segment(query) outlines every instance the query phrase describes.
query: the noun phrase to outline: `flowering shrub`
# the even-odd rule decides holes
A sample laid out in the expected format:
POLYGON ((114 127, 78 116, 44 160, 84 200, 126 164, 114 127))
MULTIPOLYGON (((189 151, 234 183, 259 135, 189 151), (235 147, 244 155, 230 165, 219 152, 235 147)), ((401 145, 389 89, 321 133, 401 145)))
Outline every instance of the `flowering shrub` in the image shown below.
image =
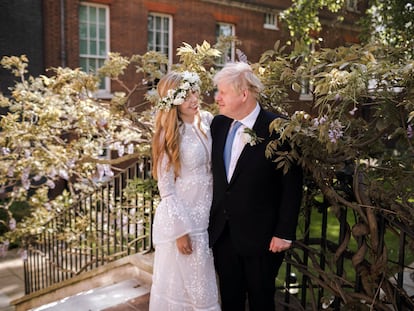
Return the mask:
MULTIPOLYGON (((287 171, 293 158, 300 162, 313 186, 306 189, 309 198, 321 197, 324 204, 338 215, 346 208, 353 213, 354 223, 348 223, 344 230, 346 238, 333 255, 337 259, 346 251, 350 251, 352 242, 358 246, 352 258, 352 264, 362 283, 364 297, 352 294, 333 284, 354 283, 345 276, 338 276, 318 266, 316 260, 311 262, 317 273, 313 274, 303 270, 300 261, 290 262, 316 283, 316 279, 336 280, 324 287, 351 305, 364 300, 381 309, 381 303, 375 290, 380 290, 383 296, 392 300, 394 293, 389 281, 395 272, 389 266, 387 245, 382 245, 381 235, 378 231, 378 215, 388 220, 386 231, 392 234, 401 230, 401 226, 408 230, 414 226, 414 150, 412 130, 414 115, 414 61, 410 58, 403 60, 393 55, 402 55, 400 51, 380 46, 355 46, 349 48, 325 49, 308 53, 282 54, 278 49, 266 52, 256 68, 266 86, 264 101, 272 108, 278 102, 280 111, 285 112, 287 118, 278 118, 271 125, 271 129, 280 135, 280 139, 269 144, 266 152, 269 157, 276 157, 275 161, 287 171), (306 111, 292 111, 291 107, 278 100, 281 94, 287 94, 286 81, 290 81, 291 88, 299 93, 302 80, 307 80, 312 98, 306 111), (278 152, 277 146, 287 140, 292 146, 291 152, 278 152), (294 60, 295 68, 289 61, 294 60), (294 55, 306 55, 301 58, 294 55)), ((410 238, 406 246, 412 248, 414 244, 410 238)), ((312 251, 310 257, 317 256, 317 252, 312 251)))
MULTIPOLYGON (((153 107, 143 111, 142 106, 133 106, 130 98, 138 90, 145 90, 164 74, 161 69, 168 63, 164 55, 154 52, 148 52, 143 55, 134 55, 128 58, 116 53, 110 53, 108 59, 96 75, 84 73, 80 69, 60 68, 51 69, 50 76, 41 75, 37 77, 28 76, 27 68, 28 60, 26 56, 3 57, 1 65, 12 72, 19 80, 12 88, 11 97, 6 97, 0 94, 0 106, 8 109, 8 113, 0 117, 0 211, 8 216, 0 218, 0 244, 18 240, 23 236, 41 232, 45 222, 64 209, 70 207, 79 196, 95 189, 103 182, 112 178, 120 164, 149 154, 152 126, 153 107), (95 97, 99 80, 103 75, 115 81, 123 88, 123 92, 115 92, 110 100, 101 100, 95 97), (121 77, 129 66, 135 66, 137 74, 141 76, 140 82, 132 88, 123 83, 121 77), (17 223, 11 207, 17 202, 28 202, 27 219, 17 223)), ((202 85, 202 93, 212 89, 211 75, 214 71, 203 68, 205 63, 221 53, 205 42, 193 49, 187 44, 178 50, 183 63, 175 65, 181 67, 180 71, 190 70, 198 73, 194 75, 186 75, 187 84, 181 86, 184 92, 202 85)), ((149 91, 143 102, 155 104, 158 98, 152 98, 149 91)), ((76 228, 68 228, 68 231, 76 231, 76 228)))
MULTIPOLYGON (((414 226, 414 160, 413 134, 414 112, 414 61, 410 59, 401 60, 400 51, 378 46, 355 46, 321 50, 310 53, 297 47, 289 54, 276 44, 274 50, 264 52, 259 62, 251 64, 265 85, 261 100, 263 105, 287 116, 275 120, 269 128, 279 134, 279 139, 267 145, 266 155, 273 158, 284 171, 288 170, 292 159, 297 159, 316 186, 314 196, 321 196, 332 209, 339 210, 346 207, 354 212, 356 225, 347 229, 353 233, 362 227, 367 229, 357 235, 359 248, 352 259, 355 270, 361 271, 365 293, 364 300, 375 296, 375 289, 380 287, 391 297, 384 278, 387 274, 386 247, 382 247, 377 233, 377 214, 385 215, 389 220, 396 219, 410 229, 414 226), (297 110, 287 98, 292 91, 299 93, 305 79, 308 85, 311 97, 307 109, 297 110), (335 187, 341 174, 347 174, 346 189, 335 187), (287 141, 292 150, 279 152, 277 146, 287 141)), ((0 209, 7 211, 9 216, 2 224, 14 232, 5 238, 17 238, 23 234, 32 234, 42 230, 42 224, 64 208, 69 207, 78 194, 92 189, 103 179, 112 177, 115 163, 134 158, 147 152, 152 131, 151 120, 153 110, 136 112, 130 105, 130 97, 137 87, 131 89, 122 84, 119 77, 128 65, 135 64, 138 73, 143 75, 141 86, 148 86, 163 74, 159 69, 166 62, 160 55, 150 52, 142 56, 133 56, 129 60, 113 52, 100 72, 123 85, 125 92, 116 92, 110 102, 99 101, 91 95, 96 89, 97 77, 67 68, 56 68, 53 75, 25 78, 27 63, 25 56, 4 58, 1 64, 21 79, 14 87, 11 99, 0 95, 0 106, 9 108, 9 114, 1 117, 0 156, 0 209), (16 222, 9 206, 17 201, 27 201, 33 213, 30 219, 21 223, 16 222), (66 189, 55 197, 50 194, 63 179, 66 189), (103 156, 111 149, 119 156, 115 159, 103 156)), ((193 48, 186 44, 178 50, 180 70, 195 71, 200 78, 202 95, 212 90, 213 59, 219 55, 218 51, 205 42, 193 48)), ((245 142, 251 144, 260 143, 262 138, 249 131, 244 134, 245 142)), ((341 288, 331 286, 330 290, 339 296, 351 299, 341 288)), ((158 99, 150 89, 144 98, 155 105, 158 99)), ((348 247, 349 239, 337 249, 336 257, 348 247)), ((319 273, 330 273, 318 268, 319 273)))

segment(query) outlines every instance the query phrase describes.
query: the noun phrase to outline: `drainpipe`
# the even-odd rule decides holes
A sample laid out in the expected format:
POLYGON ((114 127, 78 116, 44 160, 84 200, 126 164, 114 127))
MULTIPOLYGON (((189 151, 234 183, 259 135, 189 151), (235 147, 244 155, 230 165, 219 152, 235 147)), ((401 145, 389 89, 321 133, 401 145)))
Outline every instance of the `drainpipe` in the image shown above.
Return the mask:
POLYGON ((65 28, 65 0, 60 0, 60 10, 61 16, 60 20, 61 22, 60 26, 61 36, 61 65, 62 67, 66 67, 66 47, 65 28))

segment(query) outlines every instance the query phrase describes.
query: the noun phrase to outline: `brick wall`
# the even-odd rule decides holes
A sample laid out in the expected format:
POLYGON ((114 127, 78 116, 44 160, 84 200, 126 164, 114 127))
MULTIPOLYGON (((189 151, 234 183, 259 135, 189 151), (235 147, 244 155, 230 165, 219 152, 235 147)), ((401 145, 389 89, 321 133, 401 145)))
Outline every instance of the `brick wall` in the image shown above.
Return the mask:
MULTIPOLYGON (((290 0, 227 1, 209 0, 91 0, 85 1, 107 5, 110 10, 110 50, 126 56, 145 53, 147 48, 147 17, 149 12, 165 13, 173 16, 173 63, 177 62, 176 49, 186 42, 193 46, 201 43, 205 40, 213 44, 215 43, 215 29, 217 21, 235 24, 236 35, 241 42, 237 47, 245 53, 251 62, 256 62, 264 51, 273 48, 275 42, 279 40, 283 43, 290 39, 287 29, 280 23, 278 30, 271 30, 263 28, 264 20, 264 13, 270 10, 279 12, 291 4, 290 0)), ((78 11, 80 0, 43 0, 44 20, 44 62, 45 68, 64 65, 74 68, 79 66, 78 11), (60 23, 62 12, 64 16, 64 24, 60 23), (62 42, 62 32, 65 38, 62 42), (64 2, 63 12, 61 6, 64 2)), ((358 42, 357 31, 353 25, 355 19, 359 18, 359 14, 351 13, 347 14, 348 21, 343 24, 343 29, 339 29, 333 14, 322 14, 324 29, 322 33, 325 39, 322 45, 326 47, 331 47, 358 42)), ((125 74, 127 85, 132 86, 139 79, 133 69, 125 74)), ((113 83, 112 91, 119 90, 119 86, 113 83)))
MULTIPOLYGON (((278 1, 271 0, 253 1, 221 1, 223 3, 240 3, 235 5, 218 4, 220 1, 183 0, 91 0, 91 2, 108 5, 110 9, 110 24, 111 50, 126 55, 145 53, 147 45, 147 16, 149 12, 156 12, 169 14, 173 15, 173 52, 184 42, 194 45, 205 40, 215 44, 215 28, 216 22, 223 22, 234 23, 236 27, 236 35, 242 42, 239 47, 253 63, 258 60, 263 51, 272 48, 277 39, 283 42, 289 39, 288 33, 280 23, 280 30, 269 30, 263 28, 264 12, 272 8, 279 12, 291 2, 286 0, 278 1)), ((63 61, 65 55, 68 66, 78 66, 78 20, 77 16, 79 0, 44 0, 45 28, 45 66, 55 66, 63 61), (65 3, 65 51, 62 55, 61 32, 61 10, 60 6, 61 2, 65 3)), ((355 41, 357 32, 349 28, 345 31, 324 31, 329 37, 325 39, 326 45, 342 43, 348 40, 355 41)), ((325 15, 325 22, 330 23, 330 15, 325 15)), ((348 16, 352 21, 352 15, 348 16)), ((178 61, 175 57, 174 62, 178 61)))

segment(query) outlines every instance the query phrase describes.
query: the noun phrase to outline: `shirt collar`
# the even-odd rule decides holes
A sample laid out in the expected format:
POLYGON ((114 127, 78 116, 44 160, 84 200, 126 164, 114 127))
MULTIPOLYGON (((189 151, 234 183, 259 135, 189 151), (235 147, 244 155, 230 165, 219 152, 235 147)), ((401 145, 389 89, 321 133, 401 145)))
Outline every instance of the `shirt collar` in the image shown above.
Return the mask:
POLYGON ((249 128, 252 129, 260 112, 260 107, 258 103, 256 103, 256 106, 252 112, 244 118, 238 121, 244 125, 244 126, 249 128))

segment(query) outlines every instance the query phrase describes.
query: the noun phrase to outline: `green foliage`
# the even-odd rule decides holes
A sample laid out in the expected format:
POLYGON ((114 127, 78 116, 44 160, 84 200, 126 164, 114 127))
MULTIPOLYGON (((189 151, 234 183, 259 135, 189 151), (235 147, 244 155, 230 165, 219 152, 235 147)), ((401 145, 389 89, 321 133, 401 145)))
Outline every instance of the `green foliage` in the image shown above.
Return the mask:
POLYGON ((391 46, 405 49, 404 53, 411 58, 414 52, 413 47, 414 39, 414 29, 413 25, 414 17, 414 3, 409 0, 370 0, 371 7, 367 12, 367 17, 363 23, 365 31, 363 38, 368 42, 377 42, 391 46))
MULTIPOLYGON (((104 181, 113 176, 117 166, 122 163, 149 154, 152 134, 152 108, 142 112, 142 106, 134 107, 131 98, 137 91, 146 92, 146 99, 158 100, 157 96, 153 96, 155 83, 165 74, 168 62, 164 54, 150 51, 142 55, 122 56, 118 53, 110 53, 105 63, 96 75, 84 73, 80 69, 60 68, 51 68, 49 76, 41 75, 37 77, 27 76, 28 60, 26 56, 3 57, 1 65, 12 72, 19 80, 12 88, 11 98, 0 95, 0 105, 8 109, 8 113, 0 118, 0 198, 4 198, 0 204, 2 230, 8 232, 0 237, 0 242, 10 239, 12 241, 43 231, 45 223, 55 215, 75 202, 79 196, 91 192, 104 181), (101 77, 108 77, 123 88, 124 92, 116 92, 110 100, 98 100, 94 95, 101 77), (16 214, 12 207, 17 202, 25 202, 30 213, 16 224, 16 214), (131 87, 123 83, 123 76, 130 67, 134 67, 138 82, 131 87), (116 153, 115 157, 108 157, 109 153, 116 153)), ((180 57, 181 63, 173 65, 176 70, 193 70, 199 73, 203 83, 203 92, 211 91, 214 59, 221 53, 206 42, 193 48, 185 42, 177 53, 180 57)), ((64 235, 73 236, 82 231, 86 220, 78 219, 73 227, 63 228, 64 235)))
MULTIPOLYGON (((365 15, 358 22, 362 29, 360 37, 364 43, 377 43, 381 45, 385 44, 390 47, 403 48, 404 58, 408 57, 413 58, 414 29, 413 25, 414 17, 414 3, 409 0, 368 0, 369 6, 366 12, 361 12, 365 15)), ((345 6, 346 0, 293 0, 292 5, 281 13, 281 19, 287 24, 293 42, 300 40, 307 45, 311 43, 316 43, 322 40, 317 34, 322 30, 322 25, 320 19, 320 15, 323 10, 336 14, 338 23, 344 19, 345 6)))
MULTIPOLYGON (((377 306, 376 291, 380 286, 388 297, 392 297, 391 285, 388 280, 391 272, 387 269, 387 247, 381 247, 377 230, 377 216, 382 215, 389 220, 389 231, 397 232, 399 228, 391 227, 394 220, 409 228, 414 227, 414 157, 413 135, 414 109, 414 63, 406 54, 406 48, 375 44, 309 51, 304 42, 295 45, 291 52, 276 42, 274 49, 264 52, 259 62, 251 65, 266 86, 261 98, 264 105, 285 115, 287 119, 276 119, 270 128, 281 136, 270 144, 266 151, 286 172, 292 160, 297 159, 316 186, 308 195, 321 197, 337 215, 344 207, 353 211, 355 222, 347 227, 346 239, 331 257, 334 261, 349 247, 355 252, 351 263, 362 279, 363 293, 356 296, 342 290, 338 284, 354 284, 344 276, 340 279, 331 271, 323 272, 326 279, 335 278, 335 283, 324 282, 325 287, 351 304, 363 299, 377 306), (312 99, 307 111, 296 111, 288 99, 292 93, 299 92, 304 81, 311 85, 312 99), (291 151, 279 152, 277 147, 287 140, 291 145, 291 151)), ((4 220, 2 224, 12 230, 1 238, 20 239, 46 230, 44 224, 54 216, 72 206, 80 194, 87 193, 99 185, 104 177, 111 178, 114 165, 148 154, 152 130, 152 109, 142 111, 134 110, 130 97, 138 90, 146 92, 144 102, 155 103, 158 99, 152 87, 165 71, 166 59, 153 51, 140 56, 125 57, 113 52, 99 73, 116 81, 125 91, 116 93, 110 101, 102 101, 93 97, 100 76, 89 75, 77 69, 54 68, 50 76, 26 77, 27 59, 23 57, 4 57, 1 64, 12 71, 20 80, 13 88, 11 98, 0 96, 1 106, 9 108, 9 113, 1 117, 0 156, 0 188, 3 199, 0 204, 4 220), (11 207, 16 202, 26 202, 31 214, 14 227, 16 217, 11 207), (140 82, 131 87, 122 83, 122 76, 130 66, 134 66, 140 82), (103 156, 110 150, 117 152, 118 158, 114 159, 103 156)), ((181 61, 172 67, 176 70, 195 70, 203 81, 203 92, 211 92, 214 60, 220 56, 219 50, 204 42, 194 48, 185 43, 176 51, 181 61)), ((134 217, 147 217, 154 197, 158 200, 155 182, 137 179, 129 183, 123 194, 127 206, 116 206, 121 210, 137 204, 141 207, 134 217)), ((62 239, 74 240, 86 227, 89 217, 79 217, 69 226, 61 228, 62 239)), ((318 1, 319 5, 332 5, 332 10, 343 1, 318 1)), ((319 285, 319 276, 309 275, 319 285)), ((320 267, 314 266, 312 271, 323 271, 320 267)), ((295 1, 296 6, 303 2, 295 1)))
POLYGON ((10 207, 16 202, 27 202, 32 212, 31 217, 37 221, 28 221, 23 227, 22 223, 17 224, 17 229, 29 233, 36 231, 45 220, 53 204, 51 200, 65 189, 76 199, 77 193, 90 191, 98 183, 100 167, 105 167, 105 173, 111 175, 109 167, 111 163, 103 157, 106 151, 116 150, 120 156, 133 157, 142 150, 147 142, 140 129, 130 120, 123 118, 121 114, 110 110, 107 103, 99 101, 90 95, 97 89, 97 77, 84 73, 78 69, 60 68, 51 69, 51 76, 26 77, 27 58, 23 57, 4 57, 1 62, 4 67, 10 69, 20 80, 12 89, 12 94, 9 99, 0 94, 0 101, 3 107, 7 107, 9 112, 0 119, 1 132, 0 141, 0 190, 7 199, 1 203, 0 208, 7 212, 8 216, 6 223, 15 223, 14 216, 10 207), (64 182, 63 188, 58 186, 64 182))
MULTIPOLYGON (((395 50, 384 47, 367 45, 367 46, 353 46, 348 48, 326 49, 311 53, 308 62, 299 64, 295 71, 289 63, 290 55, 261 59, 259 72, 267 79, 273 72, 284 72, 280 68, 288 69, 290 83, 300 83, 300 79, 309 79, 313 88, 313 112, 297 111, 288 120, 278 119, 270 126, 281 134, 281 142, 288 140, 296 146, 293 150, 300 150, 300 162, 312 172, 318 164, 318 172, 335 170, 347 160, 354 160, 359 169, 368 172, 370 176, 379 175, 395 166, 396 172, 392 177, 384 176, 383 180, 388 180, 393 186, 414 184, 412 154, 413 150, 411 129, 413 125, 411 116, 414 106, 412 87, 414 80, 413 68, 414 63, 409 61, 403 64, 398 60, 388 56, 395 50)), ((399 217, 409 225, 413 225, 413 214, 408 195, 402 203, 404 207, 399 208, 399 217)), ((266 84, 283 91, 285 87, 284 81, 277 76, 266 84)), ((275 102, 280 98, 276 95, 269 100, 275 102)), ((390 194, 395 200, 399 196, 390 194)), ((373 184, 379 177, 372 179, 373 184)), ((404 187, 404 192, 410 189, 404 187)))
MULTIPOLYGON (((316 185, 310 196, 322 195, 332 209, 338 212, 345 207, 353 212, 356 220, 346 228, 346 238, 338 248, 332 260, 336 260, 346 250, 353 249, 353 245, 358 244, 352 259, 353 266, 362 279, 364 299, 377 306, 382 304, 375 296, 376 290, 379 286, 388 298, 393 296, 389 279, 395 272, 387 263, 387 245, 381 247, 377 229, 377 214, 389 220, 387 232, 397 232, 401 229, 392 222, 397 221, 406 229, 414 227, 414 164, 413 125, 414 93, 412 89, 414 81, 414 61, 400 58, 405 50, 381 45, 356 46, 325 49, 308 54, 306 49, 283 54, 278 47, 272 54, 269 50, 255 67, 265 82, 268 102, 277 102, 282 94, 290 89, 296 91, 302 80, 307 79, 312 87, 313 100, 308 111, 296 111, 274 121, 270 127, 280 135, 279 140, 272 142, 267 149, 267 156, 276 156, 276 161, 287 171, 292 159, 297 159, 316 185), (277 152, 277 146, 286 141, 291 144, 292 150, 288 153, 277 152), (280 73, 286 73, 283 80, 280 73)), ((351 303, 356 303, 362 297, 342 290, 340 284, 352 284, 353 280, 345 276, 339 277, 332 271, 321 269, 314 260, 312 266, 318 273, 314 275, 304 270, 299 271, 309 276, 311 280, 351 303), (318 277, 335 282, 319 284, 318 277)), ((312 249, 312 256, 316 258, 320 252, 312 249)), ((302 263, 294 261, 294 265, 300 268, 302 263)))
MULTIPOLYGON (((336 13, 345 5, 345 0, 293 0, 291 7, 282 12, 281 19, 287 23, 291 37, 295 40, 301 39, 307 44, 308 44, 315 40, 319 41, 320 38, 315 38, 310 35, 313 33, 318 33, 322 28, 322 26, 319 18, 319 14, 322 9, 326 9, 332 12, 336 13)), ((341 20, 343 16, 339 15, 338 19, 341 20)))

